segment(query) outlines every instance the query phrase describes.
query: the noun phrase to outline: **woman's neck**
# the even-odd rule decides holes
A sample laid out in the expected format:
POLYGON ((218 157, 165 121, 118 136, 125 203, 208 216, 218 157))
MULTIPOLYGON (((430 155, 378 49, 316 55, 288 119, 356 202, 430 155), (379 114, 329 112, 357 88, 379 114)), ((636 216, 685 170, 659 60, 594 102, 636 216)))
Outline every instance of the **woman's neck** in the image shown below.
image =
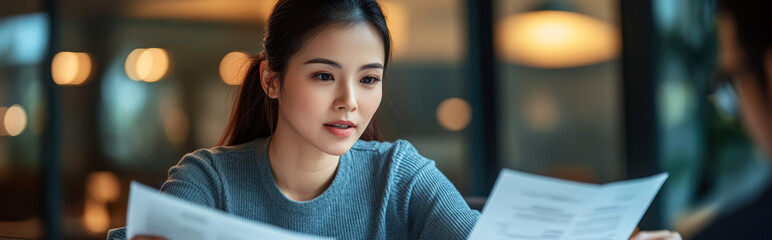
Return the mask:
POLYGON ((323 152, 316 147, 312 145, 287 126, 278 126, 270 140, 268 152, 270 164, 275 180, 279 188, 285 196, 295 201, 308 201, 322 194, 330 185, 334 178, 340 158, 340 156, 331 155, 323 152))

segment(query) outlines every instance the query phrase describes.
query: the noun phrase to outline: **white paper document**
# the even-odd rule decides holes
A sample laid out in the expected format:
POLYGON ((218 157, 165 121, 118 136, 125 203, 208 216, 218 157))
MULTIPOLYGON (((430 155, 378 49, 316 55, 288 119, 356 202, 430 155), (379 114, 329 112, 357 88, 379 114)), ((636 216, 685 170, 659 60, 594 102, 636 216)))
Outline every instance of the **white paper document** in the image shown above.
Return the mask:
POLYGON ((264 239, 286 239, 290 240, 311 239, 331 239, 294 232, 274 226, 260 223, 233 216, 220 211, 193 204, 172 196, 160 193, 156 190, 136 182, 131 182, 126 230, 127 240, 136 235, 150 235, 161 236, 171 240, 183 239, 187 240, 264 239))
POLYGON ((514 240, 524 239, 535 240, 624 240, 629 238, 662 185, 668 177, 667 172, 645 178, 623 181, 600 185, 575 182, 504 169, 500 174, 492 192, 486 203, 481 215, 470 236, 470 240, 497 240, 501 239, 514 240))

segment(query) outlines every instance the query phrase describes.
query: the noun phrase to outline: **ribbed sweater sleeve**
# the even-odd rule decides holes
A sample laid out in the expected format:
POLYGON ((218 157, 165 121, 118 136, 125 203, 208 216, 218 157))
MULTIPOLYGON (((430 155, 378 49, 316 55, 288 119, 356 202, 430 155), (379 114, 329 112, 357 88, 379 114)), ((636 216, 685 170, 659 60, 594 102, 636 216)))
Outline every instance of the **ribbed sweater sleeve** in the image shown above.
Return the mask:
MULTIPOLYGON (((168 177, 161 188, 161 192, 175 196, 184 200, 211 208, 219 207, 221 198, 213 194, 221 192, 221 186, 218 174, 211 162, 211 154, 210 150, 203 149, 185 155, 178 164, 170 168, 168 172, 168 177)), ((121 240, 126 239, 126 228, 121 228, 113 229, 108 232, 107 240, 121 240)))
POLYGON ((407 211, 410 239, 466 239, 470 233, 479 216, 479 212, 471 209, 452 183, 437 169, 434 162, 419 155, 412 145, 405 141, 397 141, 398 154, 404 154, 404 156, 394 156, 404 158, 397 172, 404 181, 399 192, 403 192, 407 211))
POLYGON ((222 209, 223 204, 219 195, 222 192, 219 174, 215 168, 216 165, 212 163, 211 154, 210 150, 200 150, 184 156, 176 166, 171 167, 168 173, 168 178, 161 187, 161 192, 169 194, 190 202, 202 205, 208 207, 222 209))

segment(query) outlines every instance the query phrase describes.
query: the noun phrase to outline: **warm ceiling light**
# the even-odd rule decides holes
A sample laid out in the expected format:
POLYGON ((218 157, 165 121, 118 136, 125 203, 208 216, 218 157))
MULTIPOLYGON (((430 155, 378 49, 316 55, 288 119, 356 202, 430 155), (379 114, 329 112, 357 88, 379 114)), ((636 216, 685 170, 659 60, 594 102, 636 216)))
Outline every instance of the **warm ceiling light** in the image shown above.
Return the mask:
POLYGON ((250 67, 251 59, 249 55, 245 53, 241 52, 230 52, 222 59, 219 67, 219 71, 221 78, 226 84, 231 85, 241 85, 250 67))
POLYGON ((471 107, 465 100, 458 98, 449 98, 440 103, 438 107, 436 112, 436 116, 437 120, 442 127, 448 130, 453 131, 458 131, 464 129, 470 123, 471 117, 472 112, 471 107))
POLYGON ((2 117, 2 121, 1 121, 3 129, 0 129, 3 136, 4 135, 16 136, 22 133, 25 128, 26 128, 28 119, 25 110, 20 106, 15 104, 8 108, 0 108, 0 117, 2 117))
POLYGON ((125 65, 125 69, 127 74, 131 79, 136 81, 155 82, 161 79, 166 73, 169 67, 169 58, 167 53, 165 50, 158 48, 139 48, 132 51, 127 58, 125 65))
POLYGON ((90 74, 92 65, 90 56, 88 54, 80 52, 59 52, 54 57, 52 61, 52 77, 55 83, 59 85, 79 85, 85 82, 90 74))
POLYGON ((497 33, 496 40, 499 56, 505 60, 535 67, 546 68, 560 68, 573 67, 593 64, 615 58, 619 52, 619 35, 616 27, 608 23, 577 13, 562 11, 536 11, 517 14, 506 17, 497 24, 497 33))

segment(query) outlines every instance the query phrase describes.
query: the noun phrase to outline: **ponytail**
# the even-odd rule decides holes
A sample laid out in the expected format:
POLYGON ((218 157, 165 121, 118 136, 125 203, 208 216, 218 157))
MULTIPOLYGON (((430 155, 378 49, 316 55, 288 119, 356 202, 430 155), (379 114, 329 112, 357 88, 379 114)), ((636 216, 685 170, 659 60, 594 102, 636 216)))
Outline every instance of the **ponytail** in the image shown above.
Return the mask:
POLYGON ((253 57, 243 83, 240 88, 238 95, 233 105, 231 116, 226 128, 217 145, 226 146, 242 144, 258 138, 268 137, 272 134, 276 127, 278 108, 278 100, 269 98, 262 88, 260 76, 260 66, 261 62, 266 60, 265 51, 261 53, 253 57))

